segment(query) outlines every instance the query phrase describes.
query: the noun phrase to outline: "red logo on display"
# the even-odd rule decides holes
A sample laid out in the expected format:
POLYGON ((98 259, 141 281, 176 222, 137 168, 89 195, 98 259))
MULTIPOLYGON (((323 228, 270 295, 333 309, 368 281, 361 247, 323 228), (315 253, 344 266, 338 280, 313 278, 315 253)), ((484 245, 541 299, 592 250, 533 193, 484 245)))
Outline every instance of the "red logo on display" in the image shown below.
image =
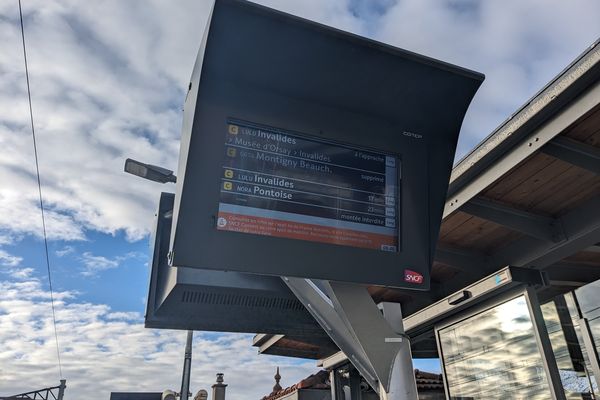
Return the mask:
POLYGON ((404 272, 405 276, 404 277, 404 281, 410 283, 418 284, 422 284, 423 282, 423 275, 417 272, 410 270, 406 269, 404 272))

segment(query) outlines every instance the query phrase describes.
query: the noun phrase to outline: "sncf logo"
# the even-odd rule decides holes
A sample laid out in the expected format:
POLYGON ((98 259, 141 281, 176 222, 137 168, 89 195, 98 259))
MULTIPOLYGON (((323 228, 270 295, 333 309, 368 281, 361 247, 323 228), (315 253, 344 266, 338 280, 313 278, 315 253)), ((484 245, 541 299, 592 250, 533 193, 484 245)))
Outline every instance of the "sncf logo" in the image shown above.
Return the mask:
POLYGON ((405 269, 404 272, 404 281, 409 283, 418 284, 422 284, 423 282, 423 275, 417 272, 411 270, 405 269))

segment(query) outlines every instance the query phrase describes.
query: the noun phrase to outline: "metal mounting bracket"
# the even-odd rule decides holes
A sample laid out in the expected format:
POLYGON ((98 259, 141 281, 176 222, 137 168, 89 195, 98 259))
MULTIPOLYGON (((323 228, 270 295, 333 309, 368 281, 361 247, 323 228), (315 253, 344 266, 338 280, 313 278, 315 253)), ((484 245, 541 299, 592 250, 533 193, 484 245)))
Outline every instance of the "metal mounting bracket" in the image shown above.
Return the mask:
POLYGON ((383 303, 380 309, 374 302, 365 287, 357 284, 288 277, 281 277, 284 281, 336 344, 346 355, 365 380, 379 395, 381 400, 417 400, 417 391, 413 369, 409 338, 404 333, 400 305, 391 303, 383 303))

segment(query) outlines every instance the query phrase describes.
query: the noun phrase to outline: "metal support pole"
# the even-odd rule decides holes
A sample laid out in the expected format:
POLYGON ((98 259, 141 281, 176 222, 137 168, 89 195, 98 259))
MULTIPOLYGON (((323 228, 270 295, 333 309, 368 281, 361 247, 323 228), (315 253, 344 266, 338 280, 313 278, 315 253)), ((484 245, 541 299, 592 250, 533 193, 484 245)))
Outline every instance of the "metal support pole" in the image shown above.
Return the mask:
POLYGON ((362 400, 361 383, 361 379, 360 375, 357 370, 353 369, 349 373, 350 400, 362 400))
POLYGON ((379 304, 379 307, 382 311, 385 319, 396 333, 402 336, 404 339, 400 345, 390 373, 391 379, 388 394, 390 399, 398 398, 417 399, 418 394, 414 372, 412 365, 412 354, 409 339, 405 333, 401 308, 401 304, 384 302, 379 304))
POLYGON ((346 326, 339 315, 334 308, 332 303, 325 293, 320 290, 313 282, 307 279, 287 277, 283 277, 284 282, 288 285, 297 298, 302 302, 311 314, 322 327, 332 340, 346 355, 352 363, 359 371, 363 377, 375 391, 379 390, 378 384, 375 372, 369 362, 366 354, 360 345, 346 326))
POLYGON ((58 393, 57 400, 63 400, 64 394, 66 387, 66 381, 65 379, 61 379, 58 393))
POLYGON ((579 318, 578 323, 579 321, 580 330, 586 351, 591 365, 592 371, 597 381, 600 377, 600 366, 597 349, 594 344, 593 338, 591 334, 591 330, 587 318, 579 318))
POLYGON ((331 400, 344 400, 343 386, 341 381, 341 377, 336 369, 334 369, 329 372, 330 376, 331 400))
POLYGON ((540 305, 535 292, 532 288, 528 287, 525 292, 525 296, 532 321, 534 333, 536 338, 541 355, 543 364, 548 380, 549 387, 551 394, 553 400, 566 400, 565 392, 562 383, 560 374, 544 320, 540 305))
POLYGON ((190 379, 191 371, 192 351, 193 331, 189 330, 187 333, 187 338, 186 342, 184 360, 180 398, 182 400, 188 400, 189 395, 190 379))
POLYGON ((399 305, 396 310, 388 312, 389 322, 382 314, 363 285, 287 277, 283 277, 284 281, 336 344, 346 355, 366 381, 378 394, 381 400, 418 400, 412 362, 409 339, 404 332, 399 305))

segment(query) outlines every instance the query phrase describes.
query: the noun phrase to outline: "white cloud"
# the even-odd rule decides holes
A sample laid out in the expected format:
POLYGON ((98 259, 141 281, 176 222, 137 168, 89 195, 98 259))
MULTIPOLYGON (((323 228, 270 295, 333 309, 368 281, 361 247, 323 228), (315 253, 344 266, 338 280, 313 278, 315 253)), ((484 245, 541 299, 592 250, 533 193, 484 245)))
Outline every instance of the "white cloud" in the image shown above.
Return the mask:
POLYGON ((25 267, 23 268, 19 268, 13 269, 9 271, 9 275, 13 278, 19 280, 23 280, 27 279, 32 278, 33 275, 35 271, 33 268, 29 267, 25 267))
POLYGON ((115 259, 110 259, 106 257, 94 255, 90 252, 86 252, 82 254, 81 260, 84 265, 85 269, 82 271, 82 275, 91 276, 95 275, 99 272, 119 267, 119 260, 115 259))
POLYGON ((600 26, 596 20, 600 12, 600 2, 592 0, 576 0, 572 2, 557 0, 495 0, 485 1, 463 0, 402 0, 395 3, 379 21, 380 27, 374 35, 379 39, 407 49, 482 72, 486 75, 486 80, 477 94, 464 122, 458 150, 459 156, 470 150, 554 77, 600 36, 600 26))
POLYGON ((15 256, 0 248, 0 268, 1 266, 0 272, 7 275, 16 280, 23 280, 30 279, 33 275, 35 271, 33 268, 28 267, 24 267, 21 265, 23 258, 19 256, 15 256))
MULTIPOLYGON (((75 1, 53 1, 31 0, 24 3, 25 25, 34 112, 47 222, 48 235, 52 239, 83 240, 86 228, 112 234, 124 229, 128 239, 137 240, 149 232, 159 192, 166 188, 122 173, 124 161, 128 156, 176 170, 184 93, 204 29, 210 2, 188 0, 176 4, 154 1, 83 3, 75 1)), ((5 55, 0 61, 0 144, 4 150, 0 163, 0 181, 12 184, 0 186, 0 228, 14 233, 42 235, 25 82, 17 9, 4 5, 0 10, 7 18, 0 20, 1 53, 5 55)), ((345 1, 328 2, 311 1, 301 4, 286 3, 287 10, 350 30, 360 30, 360 21, 345 10, 345 1)))
POLYGON ((4 245, 8 245, 12 244, 16 241, 20 240, 20 238, 17 240, 15 240, 15 237, 11 235, 2 233, 0 233, 0 246, 4 245))
MULTIPOLYGON (((29 54, 32 94, 45 203, 48 208, 48 234, 53 239, 79 240, 84 238, 86 228, 113 234, 123 229, 131 240, 140 239, 149 229, 160 186, 125 175, 122 171, 125 158, 129 156, 173 168, 176 164, 183 92, 200 38, 185 33, 203 29, 197 17, 177 21, 182 14, 203 15, 203 2, 189 2, 176 9, 159 2, 128 3, 118 2, 94 3, 31 1, 25 2, 26 28, 29 54), (176 57, 169 53, 175 50, 181 51, 176 57)), ((0 141, 4 151, 0 165, 0 181, 12 183, 0 187, 0 216, 0 227, 15 232, 41 234, 31 135, 29 128, 20 41, 15 8, 7 9, 2 13, 13 18, 0 20, 1 52, 0 71, 0 141)))
POLYGON ((260 0, 255 2, 259 3, 265 6, 270 7, 304 18, 357 34, 365 34, 369 28, 366 23, 365 19, 353 12, 352 4, 353 0, 327 0, 329 1, 317 0, 289 1, 284 2, 276 0, 260 0))
MULTIPOLYGON (((75 399, 106 400, 110 391, 161 391, 168 388, 179 391, 186 332, 144 329, 139 313, 112 312, 109 306, 80 302, 71 293, 55 292, 57 322, 62 362, 63 374, 67 381, 66 397, 75 399)), ((58 384, 58 374, 56 350, 50 312, 49 295, 37 280, 17 283, 0 282, 0 367, 0 381, 1 395, 9 395, 58 384)), ((300 362, 271 356, 258 356, 251 346, 251 336, 239 334, 210 335, 197 332, 194 341, 191 389, 195 392, 202 388, 209 390, 217 372, 224 372, 227 384, 227 398, 233 400, 258 399, 271 391, 275 366, 282 367, 283 385, 291 385, 317 370, 314 361, 300 362)))
POLYGON ((63 257, 67 255, 72 254, 75 250, 76 249, 72 246, 64 246, 62 249, 58 250, 55 251, 55 254, 59 257, 63 257))
POLYGON ((100 272, 119 267, 123 261, 135 258, 139 259, 147 257, 145 255, 137 252, 129 252, 123 255, 110 258, 103 256, 95 255, 90 252, 84 252, 80 258, 80 259, 85 269, 80 273, 85 276, 95 276, 100 272))
POLYGON ((22 257, 15 256, 10 254, 4 250, 0 249, 0 265, 6 267, 14 267, 19 265, 23 259, 22 258, 22 257))
MULTIPOLYGON (((111 234, 123 230, 129 240, 137 240, 149 232, 159 192, 167 188, 122 173, 124 158, 131 157, 176 170, 184 92, 202 34, 210 2, 190 0, 174 3, 158 1, 116 1, 94 2, 29 0, 24 2, 26 38, 28 46, 41 173, 48 219, 47 228, 51 239, 82 240, 89 229, 111 234)), ((376 6, 353 0, 286 2, 263 0, 263 4, 359 34, 367 34, 386 42, 484 72, 488 76, 466 119, 460 144, 461 155, 477 143, 598 36, 600 32, 595 16, 600 14, 600 3, 593 0, 560 1, 556 0, 461 1, 416 0, 386 1, 376 6)), ((0 132, 0 142, 3 152, 0 162, 0 181, 12 183, 0 188, 0 230, 16 234, 41 234, 41 230, 17 11, 13 5, 2 4, 0 12, 7 17, 0 20, 0 132)))

